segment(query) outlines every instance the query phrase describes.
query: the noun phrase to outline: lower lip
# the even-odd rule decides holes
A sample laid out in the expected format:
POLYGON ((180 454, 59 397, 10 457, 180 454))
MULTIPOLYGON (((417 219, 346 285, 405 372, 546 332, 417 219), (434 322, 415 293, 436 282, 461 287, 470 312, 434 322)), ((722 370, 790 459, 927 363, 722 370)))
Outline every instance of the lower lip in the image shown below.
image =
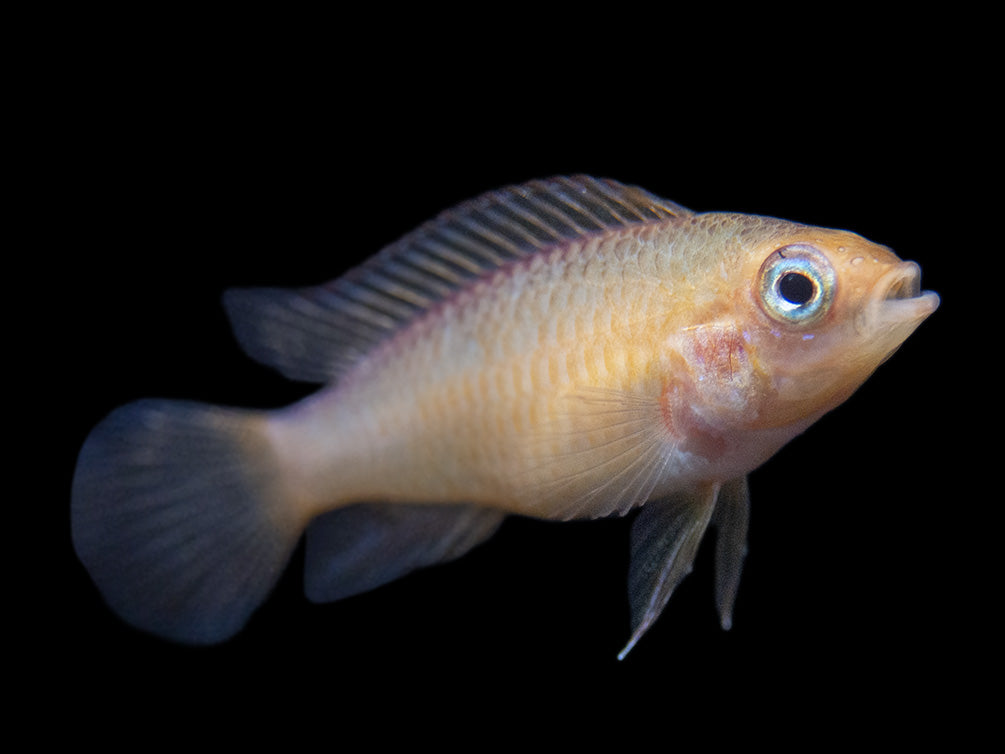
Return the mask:
POLYGON ((887 299, 882 302, 884 312, 889 312, 896 319, 917 319, 927 317, 937 309, 940 303, 940 297, 933 291, 923 291, 919 296, 903 299, 887 299))

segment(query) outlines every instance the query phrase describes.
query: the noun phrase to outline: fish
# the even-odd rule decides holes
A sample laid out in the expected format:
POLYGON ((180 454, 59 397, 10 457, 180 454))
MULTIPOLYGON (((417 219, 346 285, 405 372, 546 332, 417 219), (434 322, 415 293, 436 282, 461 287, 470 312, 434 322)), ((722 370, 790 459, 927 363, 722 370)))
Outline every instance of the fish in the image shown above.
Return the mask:
POLYGON ((632 515, 628 575, 630 635, 618 658, 624 658, 656 620, 691 567, 706 531, 715 529, 715 603, 722 629, 729 629, 746 549, 750 502, 748 475, 858 388, 940 304, 938 294, 920 289, 920 267, 851 232, 738 213, 695 212, 634 186, 580 175, 542 179, 491 191, 445 211, 331 282, 297 289, 239 288, 223 292, 223 304, 238 342, 249 357, 317 390, 289 406, 248 410, 175 399, 143 399, 116 408, 90 431, 76 459, 70 506, 73 547, 109 609, 140 631, 182 644, 215 645, 240 632, 271 591, 304 539, 304 589, 308 599, 321 604, 369 591, 423 567, 455 560, 492 536, 509 515, 559 521, 632 515))

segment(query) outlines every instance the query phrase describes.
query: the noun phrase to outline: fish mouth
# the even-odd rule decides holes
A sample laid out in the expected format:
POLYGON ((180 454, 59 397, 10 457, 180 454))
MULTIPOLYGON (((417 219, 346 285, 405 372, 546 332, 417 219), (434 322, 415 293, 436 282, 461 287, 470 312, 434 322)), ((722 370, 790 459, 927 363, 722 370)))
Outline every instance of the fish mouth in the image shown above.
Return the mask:
POLYGON ((882 277, 875 287, 876 294, 873 299, 877 305, 877 318, 886 325, 895 322, 919 322, 926 318, 938 308, 940 301, 938 293, 921 290, 921 269, 915 262, 901 262, 882 277))

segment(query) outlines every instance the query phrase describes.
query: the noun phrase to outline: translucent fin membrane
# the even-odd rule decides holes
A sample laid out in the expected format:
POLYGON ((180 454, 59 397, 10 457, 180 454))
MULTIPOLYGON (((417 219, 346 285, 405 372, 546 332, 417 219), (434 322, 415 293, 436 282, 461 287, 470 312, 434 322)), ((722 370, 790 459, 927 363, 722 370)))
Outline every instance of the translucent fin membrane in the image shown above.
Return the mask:
POLYGON ((251 357, 276 368, 290 378, 323 383, 341 375, 377 344, 424 311, 498 269, 530 255, 613 228, 660 222, 691 214, 687 209, 637 188, 582 176, 542 180, 498 190, 461 204, 425 224, 342 277, 324 285, 292 291, 273 289, 230 290, 224 300, 239 341, 251 357))

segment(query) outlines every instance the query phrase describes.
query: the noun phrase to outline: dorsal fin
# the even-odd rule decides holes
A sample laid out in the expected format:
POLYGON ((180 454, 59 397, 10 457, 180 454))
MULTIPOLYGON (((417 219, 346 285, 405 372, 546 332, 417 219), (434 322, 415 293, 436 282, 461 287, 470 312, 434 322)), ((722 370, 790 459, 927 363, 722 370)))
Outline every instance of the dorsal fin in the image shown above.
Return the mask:
POLYGON ((425 310, 487 274, 524 257, 574 239, 625 226, 657 222, 692 214, 687 209, 635 187, 583 176, 539 180, 490 192, 461 204, 416 229, 343 276, 324 285, 294 290, 270 289, 232 289, 223 300, 239 343, 250 356, 276 369, 291 379, 320 383, 337 378, 375 346, 425 310))

